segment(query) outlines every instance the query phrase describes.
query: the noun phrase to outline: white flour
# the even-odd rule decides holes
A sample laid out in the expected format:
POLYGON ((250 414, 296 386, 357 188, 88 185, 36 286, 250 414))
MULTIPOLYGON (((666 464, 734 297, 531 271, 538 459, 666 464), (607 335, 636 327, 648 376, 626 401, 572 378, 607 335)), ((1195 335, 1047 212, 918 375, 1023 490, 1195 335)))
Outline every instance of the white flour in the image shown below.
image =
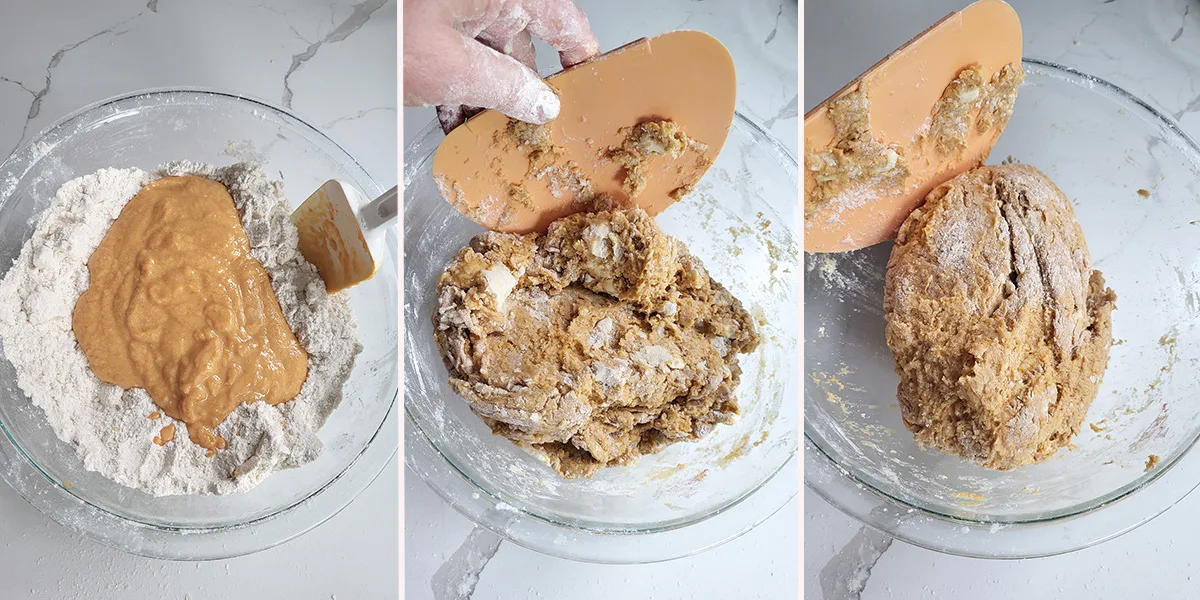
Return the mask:
POLYGON ((158 496, 182 494, 224 494, 249 490, 274 471, 299 466, 316 459, 323 447, 316 433, 342 398, 342 388, 360 351, 353 317, 345 295, 328 295, 316 271, 297 250, 297 234, 280 183, 269 180, 259 168, 245 162, 222 168, 180 161, 165 165, 152 174, 138 169, 107 169, 64 183, 0 285, 0 348, 16 369, 19 387, 44 414, 59 438, 73 446, 86 468, 121 484, 158 496), (229 445, 209 459, 204 448, 191 442, 181 421, 174 441, 160 447, 151 442, 160 429, 174 421, 167 416, 152 421, 147 416, 158 409, 144 389, 128 390, 101 382, 90 369, 71 329, 74 304, 89 284, 86 262, 126 203, 147 183, 164 175, 201 175, 224 183, 235 200, 254 256, 266 269, 286 318, 309 357, 308 376, 297 398, 274 407, 262 402, 239 406, 216 431, 229 445))

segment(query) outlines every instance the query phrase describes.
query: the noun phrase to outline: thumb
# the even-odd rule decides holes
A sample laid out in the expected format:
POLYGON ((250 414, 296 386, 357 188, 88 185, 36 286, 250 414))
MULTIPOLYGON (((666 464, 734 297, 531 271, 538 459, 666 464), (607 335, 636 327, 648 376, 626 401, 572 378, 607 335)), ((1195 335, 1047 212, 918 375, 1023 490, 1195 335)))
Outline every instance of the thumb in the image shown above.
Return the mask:
POLYGON ((517 119, 541 125, 556 119, 560 108, 558 96, 539 74, 512 57, 501 54, 479 42, 471 41, 467 43, 468 64, 474 69, 473 78, 475 85, 464 93, 462 103, 469 106, 491 108, 517 119))
POLYGON ((494 109, 516 119, 532 123, 543 124, 556 118, 560 111, 560 100, 556 93, 536 72, 512 57, 502 54, 483 44, 470 39, 465 46, 468 59, 469 73, 475 84, 463 94, 462 104, 494 109))
POLYGON ((535 72, 519 62, 459 33, 451 27, 428 28, 412 40, 411 53, 408 48, 410 40, 406 36, 405 93, 406 104, 426 105, 457 104, 495 109, 511 117, 532 123, 543 124, 557 117, 560 110, 559 98, 546 82, 535 72))

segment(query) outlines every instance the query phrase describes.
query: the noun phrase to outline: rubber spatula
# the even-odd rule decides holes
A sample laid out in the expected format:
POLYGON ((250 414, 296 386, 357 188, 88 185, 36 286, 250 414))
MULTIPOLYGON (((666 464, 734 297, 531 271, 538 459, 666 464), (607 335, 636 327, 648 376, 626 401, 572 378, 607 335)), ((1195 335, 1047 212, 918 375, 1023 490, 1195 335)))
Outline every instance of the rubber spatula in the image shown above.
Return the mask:
POLYGON ((398 210, 397 187, 392 188, 374 200, 370 200, 352 186, 335 179, 328 181, 314 192, 292 213, 291 218, 299 233, 299 249, 306 259, 315 266, 331 294, 370 279, 378 268, 372 249, 378 254, 385 229, 396 218, 398 210))
MULTIPOLYGON (((923 143, 920 134, 927 126, 936 102, 962 69, 979 64, 985 81, 1007 64, 1021 64, 1022 27, 1014 10, 1002 0, 980 0, 959 12, 951 13, 864 73, 804 116, 804 140, 806 152, 821 151, 835 139, 835 128, 827 110, 831 102, 855 90, 863 90, 871 101, 869 117, 871 133, 885 143, 900 145, 912 171, 903 185, 877 191, 874 198, 862 204, 826 202, 805 216, 804 245, 807 252, 838 252, 863 248, 892 238, 904 220, 934 187, 985 161, 1001 132, 997 126, 982 134, 973 126, 968 128, 967 148, 960 154, 941 155, 931 143, 923 143)), ((814 186, 813 177, 805 177, 806 198, 814 186)))
MULTIPOLYGON (((547 78, 560 95, 562 112, 547 126, 553 143, 565 151, 559 162, 575 161, 597 193, 609 193, 620 206, 638 205, 654 216, 675 201, 668 194, 677 188, 698 181, 721 150, 733 120, 737 80, 732 58, 719 40, 698 31, 675 31, 647 39, 643 38, 547 78), (602 155, 611 147, 620 147, 624 138, 620 130, 653 119, 673 119, 689 137, 705 145, 705 161, 653 157, 646 165, 647 186, 632 199, 622 188, 622 168, 602 155)), ((442 141, 433 159, 432 172, 444 197, 462 213, 488 229, 520 233, 544 230, 552 220, 584 209, 570 194, 555 195, 547 181, 526 176, 529 169, 528 155, 511 144, 496 143, 508 128, 508 117, 492 110, 484 111, 454 130, 442 141), (533 200, 527 204, 516 202, 505 194, 511 184, 521 184, 533 200)))

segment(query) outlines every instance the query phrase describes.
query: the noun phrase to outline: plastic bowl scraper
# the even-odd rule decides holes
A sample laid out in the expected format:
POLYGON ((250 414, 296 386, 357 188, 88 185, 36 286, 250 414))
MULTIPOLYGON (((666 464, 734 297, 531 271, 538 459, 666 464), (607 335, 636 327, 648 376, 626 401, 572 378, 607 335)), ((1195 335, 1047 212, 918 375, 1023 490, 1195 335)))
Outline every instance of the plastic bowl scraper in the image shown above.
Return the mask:
POLYGON ((1008 64, 1021 65, 1022 28, 1014 10, 1002 0, 980 0, 961 11, 950 14, 868 70, 804 116, 804 140, 806 156, 804 245, 807 252, 838 252, 863 248, 892 238, 904 220, 935 186, 985 162, 1000 133, 1003 125, 982 131, 972 123, 967 129, 966 145, 960 152, 942 153, 925 136, 936 104, 951 83, 964 69, 977 64, 985 82, 1008 64), (855 91, 864 92, 870 101, 868 134, 900 150, 911 171, 901 184, 859 192, 856 197, 836 198, 809 208, 807 201, 816 184, 808 157, 831 146, 837 133, 829 109, 833 102, 855 91))
MULTIPOLYGON (((547 81, 560 94, 561 114, 545 128, 553 145, 561 150, 556 164, 573 163, 589 185, 591 194, 609 194, 617 206, 639 206, 654 216, 682 195, 671 193, 696 183, 717 156, 728 135, 734 114, 736 79, 733 61, 725 47, 710 35, 695 31, 675 31, 647 39, 643 38, 549 77, 547 81), (628 128, 651 120, 673 120, 689 138, 699 142, 687 156, 674 160, 663 154, 645 162, 646 187, 631 197, 622 187, 626 169, 611 158, 611 150, 621 147, 628 128)), ((532 173, 528 148, 510 142, 508 116, 488 109, 451 132, 438 147, 431 168, 442 195, 460 212, 486 228, 507 232, 543 231, 554 219, 589 208, 578 195, 532 173), (514 185, 522 189, 519 200, 512 192, 514 185)))

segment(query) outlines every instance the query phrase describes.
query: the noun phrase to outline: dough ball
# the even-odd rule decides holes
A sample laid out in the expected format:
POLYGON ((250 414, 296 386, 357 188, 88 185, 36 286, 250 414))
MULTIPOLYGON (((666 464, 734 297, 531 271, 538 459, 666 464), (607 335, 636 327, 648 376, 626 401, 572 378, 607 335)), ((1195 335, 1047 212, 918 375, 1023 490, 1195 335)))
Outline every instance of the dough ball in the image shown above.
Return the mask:
POLYGON ((885 287, 886 338, 901 379, 897 392, 903 419, 919 445, 958 455, 988 468, 1005 470, 1046 460, 1069 442, 1079 430, 1106 370, 1111 342, 1111 316, 1116 297, 1093 268, 1084 238, 1067 197, 1038 169, 1025 165, 1005 165, 973 169, 934 189, 902 225, 890 258, 885 287))

